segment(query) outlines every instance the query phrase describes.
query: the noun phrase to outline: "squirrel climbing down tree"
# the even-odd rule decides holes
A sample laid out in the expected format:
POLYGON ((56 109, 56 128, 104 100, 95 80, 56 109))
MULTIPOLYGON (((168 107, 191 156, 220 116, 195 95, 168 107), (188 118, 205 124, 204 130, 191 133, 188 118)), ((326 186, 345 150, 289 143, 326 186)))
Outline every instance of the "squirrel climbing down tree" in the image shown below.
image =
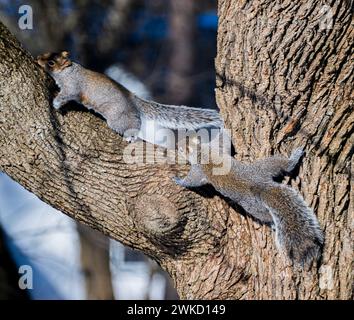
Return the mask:
POLYGON ((274 181, 274 178, 293 171, 303 154, 303 149, 299 148, 294 151, 289 158, 279 156, 275 156, 258 160, 250 164, 241 163, 228 155, 224 155, 231 163, 231 168, 224 174, 217 175, 213 173, 216 165, 211 161, 204 164, 192 164, 190 171, 184 179, 174 178, 175 182, 181 186, 191 188, 199 187, 210 183, 216 190, 239 205, 249 214, 261 222, 273 225, 275 228, 277 245, 286 252, 291 259, 298 263, 303 264, 318 258, 324 241, 322 232, 316 217, 300 195, 291 187, 274 181))
MULTIPOLYGON (((323 243, 323 235, 315 215, 296 191, 288 186, 275 182, 273 178, 285 173, 290 173, 298 163, 303 153, 303 149, 296 149, 289 158, 277 156, 259 160, 251 164, 247 164, 237 161, 227 154, 223 155, 231 162, 231 169, 221 175, 215 175, 213 171, 217 165, 211 161, 204 164, 193 164, 189 173, 184 179, 175 178, 176 183, 184 187, 198 187, 209 183, 220 193, 234 201, 245 209, 252 216, 262 222, 274 225, 276 232, 276 240, 279 245, 295 262, 304 263, 318 257, 323 243)), ((122 86, 106 76, 89 70, 70 60, 67 51, 59 53, 47 53, 37 57, 37 62, 53 77, 60 89, 59 93, 53 101, 53 106, 58 109, 70 100, 74 100, 99 113, 106 119, 109 127, 122 135, 134 128, 134 132, 125 136, 128 141, 134 141, 139 135, 139 131, 143 122, 147 120, 155 120, 165 128, 178 129, 223 128, 223 123, 218 112, 214 110, 165 105, 156 102, 140 99, 122 86)))

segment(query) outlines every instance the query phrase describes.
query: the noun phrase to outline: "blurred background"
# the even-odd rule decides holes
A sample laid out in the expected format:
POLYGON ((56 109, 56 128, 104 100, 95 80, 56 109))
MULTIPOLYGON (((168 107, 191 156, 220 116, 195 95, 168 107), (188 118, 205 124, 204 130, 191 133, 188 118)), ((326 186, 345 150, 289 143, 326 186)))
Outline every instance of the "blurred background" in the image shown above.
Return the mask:
MULTIPOLYGON (((182 104, 197 107, 216 108, 214 93, 215 79, 214 60, 216 53, 217 9, 216 0, 107 0, 103 1, 83 0, 42 0, 30 1, 0 0, 0 20, 10 29, 33 56, 50 51, 70 50, 72 58, 88 68, 107 74, 143 98, 150 98, 159 102, 171 104, 182 104), (18 25, 19 9, 22 4, 30 5, 33 12, 33 29, 21 30, 18 25)), ((0 299, 174 299, 179 298, 169 277, 159 266, 141 253, 123 246, 76 222, 42 202, 4 174, 0 172, 0 299), (33 289, 23 291, 18 286, 20 265, 30 265, 33 271, 33 289)))

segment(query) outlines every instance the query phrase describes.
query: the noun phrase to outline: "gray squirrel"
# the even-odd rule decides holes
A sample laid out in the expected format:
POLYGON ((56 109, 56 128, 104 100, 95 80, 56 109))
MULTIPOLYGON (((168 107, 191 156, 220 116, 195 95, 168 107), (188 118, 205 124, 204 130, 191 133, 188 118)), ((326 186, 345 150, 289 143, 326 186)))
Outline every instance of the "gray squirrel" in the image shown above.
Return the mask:
POLYGON ((127 141, 132 142, 138 138, 140 129, 143 122, 151 120, 155 121, 165 128, 174 129, 187 129, 196 130, 201 128, 214 127, 218 128, 222 127, 223 123, 217 111, 210 109, 191 108, 184 106, 180 106, 166 105, 155 102, 142 99, 132 93, 120 84, 103 74, 89 70, 70 60, 68 51, 63 51, 59 53, 46 53, 37 57, 37 63, 52 76, 60 90, 53 102, 53 107, 57 110, 70 101, 76 101, 100 114, 105 118, 109 127, 124 137, 127 141))
POLYGON ((302 265, 318 258, 324 241, 323 235, 316 217, 312 211, 307 205, 299 193, 289 186, 276 182, 274 178, 291 173, 297 165, 303 154, 303 149, 299 148, 294 150, 290 157, 277 156, 261 159, 249 164, 243 163, 226 154, 222 155, 230 160, 231 168, 223 174, 214 175, 213 171, 217 165, 212 162, 192 164, 190 171, 185 178, 174 177, 175 182, 182 187, 191 188, 200 187, 210 183, 216 190, 239 205, 249 214, 261 222, 272 225, 275 229, 277 246, 285 251, 292 260, 302 265))
MULTIPOLYGON (((174 178, 175 182, 183 187, 191 188, 199 187, 206 184, 211 184, 218 192, 234 201, 248 213, 261 222, 271 224, 275 227, 277 244, 296 262, 303 263, 317 258, 324 241, 323 236, 316 217, 300 195, 292 188, 283 184, 275 182, 273 178, 285 173, 289 173, 295 168, 303 154, 303 149, 296 149, 289 158, 278 156, 262 159, 250 164, 241 163, 227 154, 223 155, 230 158, 231 168, 225 174, 219 175, 213 174, 213 170, 217 165, 212 162, 204 164, 192 164, 190 172, 184 179, 174 178)), ((60 91, 53 101, 54 108, 59 109, 70 100, 74 100, 102 115, 106 120, 109 127, 121 135, 132 129, 136 133, 128 134, 125 138, 131 142, 139 136, 138 132, 145 120, 155 120, 165 128, 176 129, 196 129, 212 127, 223 129, 223 123, 217 111, 209 109, 201 109, 178 106, 165 105, 139 98, 128 90, 105 75, 86 69, 80 65, 71 61, 67 50, 59 53, 47 53, 37 57, 38 64, 53 77, 60 91)))

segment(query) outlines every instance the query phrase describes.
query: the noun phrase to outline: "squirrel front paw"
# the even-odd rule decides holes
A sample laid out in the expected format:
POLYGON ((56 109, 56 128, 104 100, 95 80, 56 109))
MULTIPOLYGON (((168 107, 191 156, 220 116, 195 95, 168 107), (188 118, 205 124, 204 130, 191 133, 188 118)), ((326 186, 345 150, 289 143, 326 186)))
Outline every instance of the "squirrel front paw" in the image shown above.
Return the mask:
POLYGON ((57 110, 59 110, 63 104, 62 101, 59 100, 55 98, 53 101, 53 107, 57 110))
POLYGON ((133 143, 137 141, 138 140, 138 136, 134 135, 130 135, 132 136, 124 136, 124 140, 129 143, 133 143))
MULTIPOLYGON (((139 138, 139 130, 135 129, 127 129, 129 130, 125 130, 123 134, 123 139, 129 143, 133 143, 137 141, 139 138)), ((114 126, 113 127, 111 123, 108 123, 111 128, 115 129, 114 126)), ((119 134, 120 130, 119 130, 114 130, 117 131, 119 134)))

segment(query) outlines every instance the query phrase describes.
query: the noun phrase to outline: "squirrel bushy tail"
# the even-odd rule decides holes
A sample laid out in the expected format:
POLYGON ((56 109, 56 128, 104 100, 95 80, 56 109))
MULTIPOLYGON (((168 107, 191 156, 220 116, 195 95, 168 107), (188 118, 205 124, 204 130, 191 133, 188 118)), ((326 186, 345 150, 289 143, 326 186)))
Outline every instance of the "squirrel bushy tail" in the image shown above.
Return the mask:
POLYGON ((182 128, 190 130, 196 130, 202 128, 208 128, 212 127, 219 128, 223 127, 223 123, 217 110, 193 108, 184 106, 180 106, 166 105, 151 101, 146 101, 136 97, 136 106, 146 120, 156 120, 162 127, 173 129, 178 129, 182 128))
POLYGON ((285 249, 290 258, 303 264, 314 259, 318 258, 324 241, 324 238, 316 217, 311 208, 307 206, 300 194, 293 189, 285 185, 279 184, 273 184, 262 191, 260 196, 271 213, 276 230, 276 241, 278 246, 285 249))
POLYGON ((230 157, 232 165, 228 173, 221 175, 214 175, 215 164, 194 164, 186 177, 182 179, 175 176, 174 181, 181 186, 194 188, 210 184, 220 193, 239 205, 249 214, 262 223, 272 224, 275 228, 277 245, 297 264, 304 265, 319 258, 324 241, 323 235, 316 217, 312 210, 305 202, 301 195, 289 186, 274 181, 274 177, 278 177, 285 173, 289 173, 295 168, 303 154, 303 149, 299 148, 293 151, 289 158, 282 156, 275 156, 258 160, 251 164, 244 164, 230 157))

